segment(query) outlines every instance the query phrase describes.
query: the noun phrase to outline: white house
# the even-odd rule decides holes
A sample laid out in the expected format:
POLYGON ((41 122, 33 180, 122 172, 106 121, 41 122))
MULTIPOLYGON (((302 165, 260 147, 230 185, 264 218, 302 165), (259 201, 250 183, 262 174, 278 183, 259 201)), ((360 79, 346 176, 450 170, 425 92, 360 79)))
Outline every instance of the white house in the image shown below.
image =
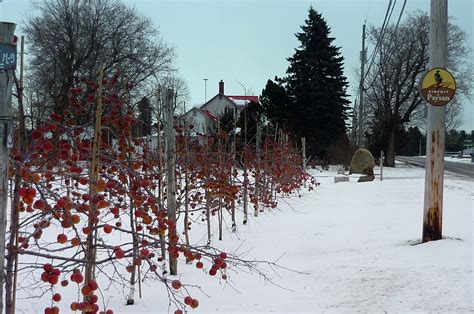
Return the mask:
POLYGON ((193 129, 195 133, 199 133, 203 134, 207 132, 213 125, 213 124, 217 123, 218 117, 209 111, 201 108, 195 107, 188 111, 181 119, 185 119, 188 126, 193 124, 193 129))
POLYGON ((218 117, 226 112, 230 111, 234 113, 236 117, 250 102, 258 103, 258 96, 229 95, 225 95, 224 90, 224 83, 221 79, 219 86, 218 94, 213 97, 199 108, 193 108, 183 115, 180 119, 185 119, 188 125, 193 124, 195 132, 204 133, 208 131, 211 126, 217 122, 218 117))

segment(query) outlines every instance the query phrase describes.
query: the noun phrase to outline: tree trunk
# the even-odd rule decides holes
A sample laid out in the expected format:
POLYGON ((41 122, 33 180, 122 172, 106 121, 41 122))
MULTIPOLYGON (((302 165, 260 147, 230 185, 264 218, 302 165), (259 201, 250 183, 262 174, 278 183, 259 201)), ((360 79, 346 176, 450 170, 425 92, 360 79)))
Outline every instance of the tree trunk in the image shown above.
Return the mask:
POLYGON ((385 162, 385 166, 392 167, 396 166, 395 165, 395 151, 396 135, 396 131, 392 128, 389 132, 389 134, 387 144, 385 162))
MULTIPOLYGON (((133 250, 133 254, 134 256, 138 256, 138 250, 139 245, 138 238, 136 231, 136 219, 134 215, 135 208, 134 207, 132 199, 130 199, 129 212, 130 210, 130 224, 132 235, 133 250)), ((135 289, 135 285, 137 281, 137 275, 136 273, 139 266, 137 265, 138 266, 134 267, 130 277, 130 289, 129 294, 127 298, 127 305, 133 305, 134 303, 135 289)), ((128 144, 131 145, 131 143, 128 144)))

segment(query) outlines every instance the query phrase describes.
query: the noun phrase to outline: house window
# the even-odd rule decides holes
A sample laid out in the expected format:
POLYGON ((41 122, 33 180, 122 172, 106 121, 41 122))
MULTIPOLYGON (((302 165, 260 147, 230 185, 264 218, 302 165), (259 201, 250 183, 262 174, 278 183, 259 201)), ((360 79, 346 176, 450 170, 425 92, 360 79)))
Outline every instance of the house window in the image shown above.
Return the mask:
POLYGON ((197 110, 193 110, 193 117, 196 117, 197 115, 197 110))
POLYGON ((225 114, 233 114, 234 110, 234 108, 228 107, 226 107, 225 110, 225 114))

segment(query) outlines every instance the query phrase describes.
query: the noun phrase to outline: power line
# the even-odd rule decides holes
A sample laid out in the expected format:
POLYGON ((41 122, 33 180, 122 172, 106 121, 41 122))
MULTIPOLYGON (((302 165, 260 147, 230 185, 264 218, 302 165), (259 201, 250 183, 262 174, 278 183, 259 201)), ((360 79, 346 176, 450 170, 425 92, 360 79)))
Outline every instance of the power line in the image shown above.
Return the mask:
MULTIPOLYGON (((396 36, 398 36, 397 29, 398 31, 399 24, 403 15, 407 0, 404 0, 403 4, 401 9, 395 26, 393 30, 390 35, 390 39, 388 41, 388 49, 387 49, 385 54, 381 57, 381 64, 385 64, 391 53, 393 43, 396 41, 396 36)), ((380 66, 378 73, 374 76, 372 81, 369 85, 365 90, 367 90, 371 88, 379 75, 381 74, 382 69, 380 66)), ((365 78, 369 72, 370 68, 370 66, 366 73, 366 74, 365 78)), ((393 7, 392 10, 393 12, 393 7)))
MULTIPOLYGON (((396 41, 396 37, 398 36, 397 30, 402 16, 404 11, 404 10, 407 0, 404 0, 404 2, 400 11, 398 19, 396 24, 391 34, 390 33, 390 38, 388 42, 389 47, 388 48, 383 59, 382 64, 385 64, 390 54, 392 47, 393 43, 396 41)), ((379 71, 380 73, 380 68, 379 71)))
POLYGON ((359 148, 364 146, 363 133, 363 114, 364 102, 363 100, 365 91, 364 86, 365 77, 370 70, 370 68, 373 64, 378 50, 381 45, 383 38, 395 5, 396 1, 392 4, 392 0, 390 0, 387 9, 377 42, 370 58, 370 62, 369 69, 365 72, 366 54, 366 47, 365 43, 366 35, 366 26, 365 22, 363 26, 362 37, 362 48, 360 56, 361 65, 360 72, 359 96, 358 121, 358 129, 357 135, 353 132, 354 140, 358 138, 357 144, 359 148))
POLYGON ((395 27, 395 31, 396 31, 398 27, 402 16, 407 2, 407 0, 404 0, 404 2, 401 9, 397 22, 395 27))
POLYGON ((370 0, 366 14, 364 25, 367 21, 368 17, 371 7, 372 3, 372 0, 370 0))
POLYGON ((373 51, 372 52, 370 58, 369 65, 364 75, 364 78, 369 73, 372 66, 375 60, 375 58, 377 51, 381 45, 387 27, 394 7, 397 0, 393 1, 389 0, 383 23, 381 28, 380 33, 373 51))

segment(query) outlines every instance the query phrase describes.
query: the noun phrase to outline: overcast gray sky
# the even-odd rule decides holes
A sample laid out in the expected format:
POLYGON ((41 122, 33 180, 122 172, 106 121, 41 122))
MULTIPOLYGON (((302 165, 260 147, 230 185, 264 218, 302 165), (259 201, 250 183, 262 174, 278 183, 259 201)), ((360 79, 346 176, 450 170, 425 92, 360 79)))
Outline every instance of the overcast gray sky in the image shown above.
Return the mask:
MULTIPOLYGON (((140 13, 151 18, 160 31, 164 40, 175 47, 178 56, 176 63, 180 74, 186 81, 189 87, 192 105, 201 105, 204 101, 205 86, 203 78, 207 78, 207 98, 214 96, 218 90, 218 80, 223 79, 225 83, 225 93, 231 95, 244 94, 244 88, 256 95, 260 94, 267 80, 276 76, 284 76, 288 64, 286 58, 292 55, 298 43, 294 35, 304 23, 310 4, 321 13, 332 30, 331 34, 335 38, 335 45, 339 46, 345 59, 345 73, 350 84, 349 92, 353 101, 358 86, 356 71, 359 66, 359 52, 361 48, 361 34, 364 21, 372 25, 381 26, 389 0, 316 0, 312 1, 254 0, 176 0, 172 1, 154 0, 124 0, 125 3, 135 6, 140 13)), ((449 0, 449 15, 456 19, 456 23, 469 33, 469 46, 474 50, 473 27, 474 4, 472 0, 449 0)), ((2 20, 15 22, 19 24, 30 15, 34 14, 29 0, 2 0, 2 20)), ((472 103, 464 103, 463 129, 474 130, 474 107, 472 103)), ((409 0, 405 9, 405 15, 417 9, 429 12, 430 0, 409 0)), ((391 22, 395 22, 404 1, 398 0, 391 22)), ((369 56, 373 47, 369 46, 369 56)))

